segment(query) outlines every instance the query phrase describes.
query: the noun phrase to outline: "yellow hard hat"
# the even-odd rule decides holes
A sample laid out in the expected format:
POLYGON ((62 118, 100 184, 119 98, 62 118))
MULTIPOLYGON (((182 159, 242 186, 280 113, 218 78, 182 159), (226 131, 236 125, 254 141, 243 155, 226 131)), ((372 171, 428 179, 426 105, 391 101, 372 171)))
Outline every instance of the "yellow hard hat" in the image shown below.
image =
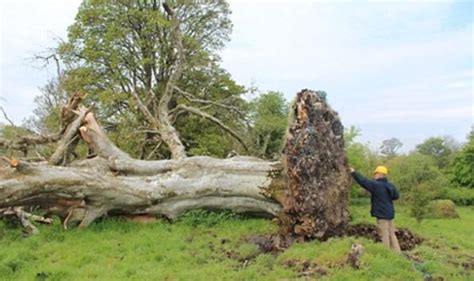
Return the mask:
POLYGON ((384 166, 379 166, 375 169, 374 173, 380 173, 386 175, 388 174, 388 169, 384 166))

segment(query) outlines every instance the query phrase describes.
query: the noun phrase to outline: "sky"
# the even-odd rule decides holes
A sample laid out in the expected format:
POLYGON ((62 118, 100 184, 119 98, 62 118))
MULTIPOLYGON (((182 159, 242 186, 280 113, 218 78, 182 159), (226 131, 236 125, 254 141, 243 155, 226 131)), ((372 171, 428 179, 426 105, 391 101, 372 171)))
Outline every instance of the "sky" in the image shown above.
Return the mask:
MULTIPOLYGON (((298 91, 305 88, 325 91, 332 107, 338 111, 345 126, 355 125, 361 129, 360 141, 369 142, 374 149, 385 139, 396 137, 404 144, 401 151, 409 151, 428 137, 449 135, 460 141, 464 140, 474 122, 474 110, 473 5, 471 1, 374 1, 230 0, 234 27, 231 40, 221 52, 222 64, 238 83, 248 86, 256 86, 261 91, 281 91, 288 100, 292 100, 298 91)), ((55 75, 54 68, 43 68, 30 60, 33 55, 55 45, 55 38, 66 38, 67 28, 74 20, 80 0, 1 0, 0 5, 0 103, 14 122, 19 123, 30 115, 34 107, 33 100, 40 93, 39 88, 55 75)))

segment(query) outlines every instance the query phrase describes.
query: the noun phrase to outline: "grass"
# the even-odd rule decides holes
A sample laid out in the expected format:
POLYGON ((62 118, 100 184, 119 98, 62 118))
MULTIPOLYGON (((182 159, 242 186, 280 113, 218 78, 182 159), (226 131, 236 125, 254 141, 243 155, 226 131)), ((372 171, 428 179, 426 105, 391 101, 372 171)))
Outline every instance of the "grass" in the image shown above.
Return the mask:
MULTIPOLYGON (((301 266, 290 261, 309 261, 313 267, 320 267, 320 273, 313 276, 326 280, 421 280, 429 275, 433 277, 442 277, 446 280, 472 280, 474 276, 472 270, 465 269, 461 264, 474 264, 474 211, 473 207, 458 207, 460 218, 452 219, 428 219, 419 224, 408 216, 408 210, 398 205, 396 225, 408 228, 427 239, 425 243, 411 251, 411 255, 419 258, 421 262, 414 262, 385 248, 380 244, 361 238, 336 238, 323 243, 318 241, 294 245, 278 256, 260 253, 256 247, 245 239, 256 234, 272 233, 277 228, 270 220, 245 218, 228 213, 209 213, 201 211, 192 212, 173 224, 161 220, 151 224, 141 225, 117 219, 107 219, 94 224, 86 229, 62 230, 58 224, 40 227, 41 234, 31 237, 23 237, 18 229, 6 226, 0 221, 0 280, 305 280, 299 273, 301 266), (361 268, 357 271, 343 264, 351 244, 356 242, 363 244, 366 249, 361 261, 361 268)), ((365 202, 359 202, 351 207, 354 223, 374 221, 368 214, 369 205, 365 202)))

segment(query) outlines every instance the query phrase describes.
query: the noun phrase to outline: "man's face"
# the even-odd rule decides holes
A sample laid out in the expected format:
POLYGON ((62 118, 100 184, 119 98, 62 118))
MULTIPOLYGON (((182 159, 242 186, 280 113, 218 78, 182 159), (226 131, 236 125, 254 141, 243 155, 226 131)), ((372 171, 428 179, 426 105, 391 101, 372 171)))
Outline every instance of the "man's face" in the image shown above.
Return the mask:
POLYGON ((385 177, 385 175, 380 173, 375 173, 373 177, 374 180, 377 180, 381 178, 385 177))

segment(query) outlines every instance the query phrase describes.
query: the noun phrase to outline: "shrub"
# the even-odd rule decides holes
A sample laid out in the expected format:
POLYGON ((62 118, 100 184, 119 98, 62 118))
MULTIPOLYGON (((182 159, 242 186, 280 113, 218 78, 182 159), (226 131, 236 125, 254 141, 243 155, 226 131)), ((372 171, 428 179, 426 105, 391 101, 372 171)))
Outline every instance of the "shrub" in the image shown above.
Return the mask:
POLYGON ((427 206, 432 198, 432 194, 430 192, 429 185, 425 184, 419 184, 412 189, 408 196, 410 207, 411 216, 413 216, 419 224, 427 215, 427 206))
POLYGON ((456 212, 455 205, 452 200, 434 200, 429 203, 427 209, 427 217, 432 218, 458 218, 459 214, 456 212))
POLYGON ((449 184, 449 180, 445 177, 443 175, 432 158, 428 156, 419 154, 411 154, 409 155, 403 155, 392 158, 387 164, 389 171, 389 178, 399 190, 403 199, 407 199, 412 189, 422 184, 424 185, 424 192, 429 192, 433 199, 439 196, 443 193, 443 189, 449 184))
POLYGON ((461 206, 470 206, 474 205, 474 189, 462 188, 448 188, 450 189, 446 189, 446 191, 440 198, 444 199, 448 199, 454 202, 456 205, 461 206))
POLYGON ((468 143, 464 147, 458 154, 454 160, 451 166, 451 170, 453 174, 453 182, 458 185, 466 187, 474 188, 474 126, 473 129, 468 137, 468 143))

